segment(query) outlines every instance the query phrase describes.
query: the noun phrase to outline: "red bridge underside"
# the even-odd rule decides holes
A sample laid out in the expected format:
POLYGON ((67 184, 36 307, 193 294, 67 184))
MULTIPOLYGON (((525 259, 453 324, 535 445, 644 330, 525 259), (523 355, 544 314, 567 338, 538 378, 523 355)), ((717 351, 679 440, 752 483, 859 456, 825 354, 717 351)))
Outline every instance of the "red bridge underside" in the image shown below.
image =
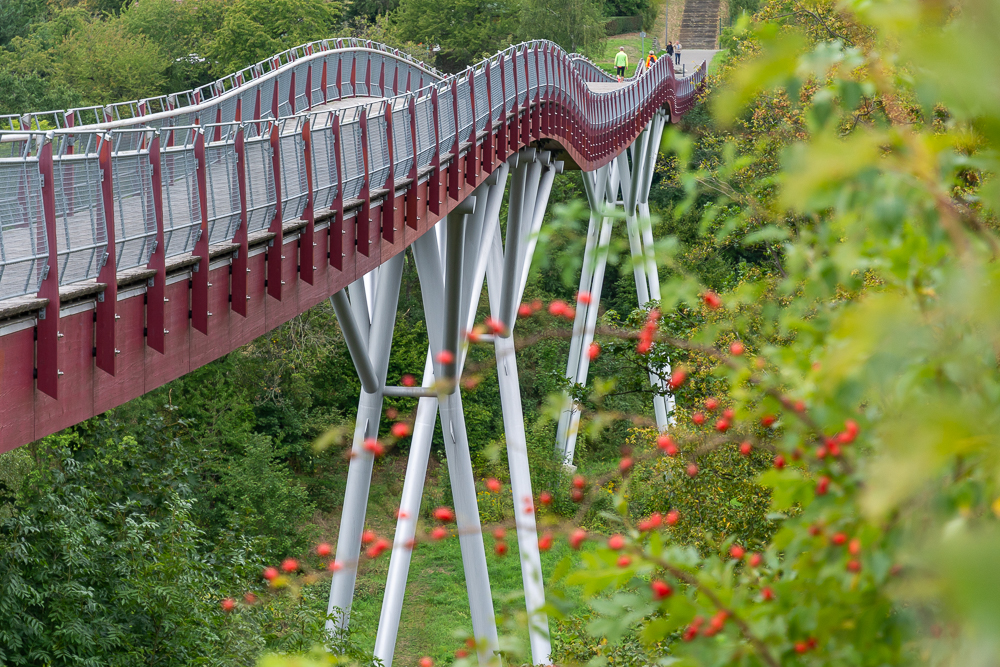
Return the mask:
MULTIPOLYGON (((245 318, 231 308, 230 277, 233 269, 234 248, 215 249, 209 264, 209 326, 207 335, 191 327, 192 265, 168 269, 166 285, 165 352, 157 352, 146 344, 146 277, 136 281, 119 276, 116 330, 116 373, 112 375, 95 367, 95 288, 78 300, 64 292, 60 308, 57 400, 37 390, 34 376, 37 311, 0 322, 0 453, 26 444, 107 411, 206 364, 268 332, 314 306, 406 248, 464 199, 508 157, 527 145, 560 150, 557 158, 588 172, 609 162, 633 141, 661 106, 675 107, 673 81, 668 81, 645 100, 634 118, 627 119, 608 137, 586 137, 570 108, 557 101, 536 102, 508 117, 506 127, 497 127, 477 146, 464 145, 461 156, 440 169, 438 176, 396 191, 393 200, 371 201, 370 216, 342 221, 330 211, 316 211, 315 220, 285 226, 280 246, 267 247, 274 234, 265 233, 252 240, 246 262, 249 298, 245 318), (330 230, 343 235, 343 271, 332 267, 330 259, 330 230), (367 237, 373 240, 365 256, 357 248, 358 225, 369 225, 367 237), (267 285, 268 264, 280 263, 280 286, 267 285), (407 203, 416 195, 415 220, 406 219, 407 203), (316 266, 310 282, 300 269, 304 265, 316 266), (313 247, 303 246, 312 227, 313 247), (431 211, 432 198, 439 202, 437 214, 431 211), (436 180, 439 191, 427 191, 436 180)), ((689 107, 689 100, 675 106, 689 107)))

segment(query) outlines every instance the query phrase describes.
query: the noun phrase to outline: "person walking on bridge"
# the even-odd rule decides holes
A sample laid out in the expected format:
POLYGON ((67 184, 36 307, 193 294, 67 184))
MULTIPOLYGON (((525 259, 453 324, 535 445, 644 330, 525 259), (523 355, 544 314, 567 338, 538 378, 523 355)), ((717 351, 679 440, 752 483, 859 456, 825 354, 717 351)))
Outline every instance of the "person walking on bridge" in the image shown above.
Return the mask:
POLYGON ((679 41, 674 44, 673 52, 674 50, 675 61, 676 65, 681 63, 681 44, 679 41))
POLYGON ((615 56, 614 62, 616 69, 617 78, 619 83, 623 81, 628 63, 628 58, 623 45, 621 46, 618 53, 615 56))
POLYGON ((646 58, 646 69, 650 69, 657 60, 657 58, 653 50, 650 50, 646 58))
POLYGON ((666 54, 668 58, 668 62, 673 60, 674 50, 673 42, 668 41, 666 48, 666 54))

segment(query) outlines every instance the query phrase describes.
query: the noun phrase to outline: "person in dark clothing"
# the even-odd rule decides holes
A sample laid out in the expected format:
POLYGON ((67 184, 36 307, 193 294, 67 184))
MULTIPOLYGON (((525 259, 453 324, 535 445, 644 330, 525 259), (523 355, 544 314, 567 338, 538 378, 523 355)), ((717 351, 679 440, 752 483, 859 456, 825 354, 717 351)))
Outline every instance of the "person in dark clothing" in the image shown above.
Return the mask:
POLYGON ((666 47, 666 51, 668 58, 668 59, 673 60, 673 55, 674 51, 673 42, 668 42, 666 47))

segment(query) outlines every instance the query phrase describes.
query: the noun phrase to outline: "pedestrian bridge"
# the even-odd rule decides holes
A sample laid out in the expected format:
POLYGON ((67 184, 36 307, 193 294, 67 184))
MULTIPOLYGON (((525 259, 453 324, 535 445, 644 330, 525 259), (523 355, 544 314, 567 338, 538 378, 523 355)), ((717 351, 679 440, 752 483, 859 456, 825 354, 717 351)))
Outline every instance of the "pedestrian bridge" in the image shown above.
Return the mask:
MULTIPOLYGON (((565 168, 582 169, 592 214, 580 289, 592 297, 577 307, 567 377, 586 381, 588 341, 592 339, 613 217, 605 209, 624 204, 640 303, 659 297, 646 200, 661 131, 693 106, 706 66, 680 80, 666 58, 620 85, 589 61, 544 41, 517 44, 453 77, 382 45, 354 40, 321 40, 292 49, 193 91, 106 106, 0 117, 0 452, 12 449, 97 415, 216 359, 330 297, 363 384, 356 427, 330 604, 340 626, 348 624, 372 465, 365 441, 377 436, 384 395, 406 395, 420 398, 375 654, 390 665, 433 428, 440 411, 480 661, 489 660, 498 643, 458 382, 484 278, 494 317, 504 329, 483 340, 496 348, 515 503, 530 507, 532 498, 511 334, 554 175, 565 168), (430 343, 421 388, 385 385, 404 252, 412 251, 423 291, 430 343), (501 238, 498 211, 508 191, 507 237, 501 238)), ((536 611, 544 601, 533 514, 528 508, 517 520, 534 662, 548 663, 548 625, 536 611)), ((568 398, 557 443, 570 463, 579 412, 568 398)), ((658 397, 656 419, 665 428, 671 406, 667 397, 658 397)))

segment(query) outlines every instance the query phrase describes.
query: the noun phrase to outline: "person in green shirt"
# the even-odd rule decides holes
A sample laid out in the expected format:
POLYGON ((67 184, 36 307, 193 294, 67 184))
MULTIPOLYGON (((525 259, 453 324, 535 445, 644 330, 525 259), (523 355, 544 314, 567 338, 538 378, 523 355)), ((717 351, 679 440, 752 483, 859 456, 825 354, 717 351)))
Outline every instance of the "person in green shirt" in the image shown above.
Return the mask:
POLYGON ((619 83, 623 80, 628 63, 628 58, 623 45, 621 46, 618 53, 615 56, 614 62, 619 83))

